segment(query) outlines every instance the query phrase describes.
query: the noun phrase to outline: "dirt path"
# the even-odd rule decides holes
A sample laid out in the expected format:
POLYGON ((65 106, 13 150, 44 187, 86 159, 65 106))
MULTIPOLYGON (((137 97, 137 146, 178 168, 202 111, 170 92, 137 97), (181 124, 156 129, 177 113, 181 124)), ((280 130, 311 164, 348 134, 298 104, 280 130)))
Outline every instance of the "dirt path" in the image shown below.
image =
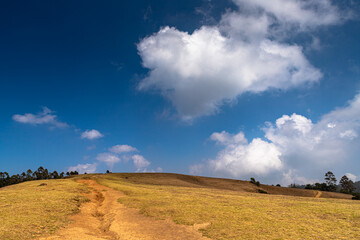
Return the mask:
POLYGON ((322 194, 322 192, 318 191, 315 197, 316 198, 320 198, 320 197, 322 194))
POLYGON ((72 224, 58 231, 55 235, 39 238, 39 240, 53 240, 57 239, 66 240, 97 240, 101 239, 138 240, 179 240, 181 239, 192 240, 209 239, 202 236, 197 230, 201 227, 205 227, 207 225, 188 226, 178 225, 169 220, 157 220, 153 218, 146 217, 138 213, 139 210, 127 208, 116 200, 125 195, 120 192, 104 186, 100 185, 93 180, 81 180, 79 181, 90 186, 93 190, 91 193, 86 195, 90 200, 90 202, 83 204, 80 210, 80 213, 71 217, 72 224))

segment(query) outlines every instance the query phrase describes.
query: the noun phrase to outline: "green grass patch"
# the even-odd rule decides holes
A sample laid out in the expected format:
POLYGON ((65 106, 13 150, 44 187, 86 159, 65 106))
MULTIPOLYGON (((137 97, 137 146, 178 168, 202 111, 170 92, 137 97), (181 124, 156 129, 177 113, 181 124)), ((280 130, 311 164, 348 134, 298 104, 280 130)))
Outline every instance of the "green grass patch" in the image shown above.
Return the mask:
POLYGON ((46 234, 50 234, 54 232, 60 227, 69 223, 68 216, 78 212, 80 204, 87 200, 80 193, 88 191, 85 186, 70 179, 62 179, 60 180, 42 180, 25 182, 0 189, 0 217, 1 221, 0 228, 0 239, 15 240, 31 239, 46 234))

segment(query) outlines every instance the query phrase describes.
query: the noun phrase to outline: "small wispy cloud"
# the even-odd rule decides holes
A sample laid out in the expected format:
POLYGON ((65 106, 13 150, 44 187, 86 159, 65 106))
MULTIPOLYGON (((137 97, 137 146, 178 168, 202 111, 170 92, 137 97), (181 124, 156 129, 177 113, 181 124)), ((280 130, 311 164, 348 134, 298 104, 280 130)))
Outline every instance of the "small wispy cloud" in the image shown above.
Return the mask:
POLYGON ((92 150, 96 148, 96 145, 90 145, 92 146, 88 146, 87 149, 88 151, 92 150))
POLYGON ((351 181, 356 182, 357 177, 355 177, 357 176, 351 173, 347 173, 345 174, 351 181))
POLYGON ((17 114, 13 115, 12 119, 17 122, 25 124, 38 125, 47 125, 58 128, 64 128, 68 127, 68 124, 64 122, 57 120, 57 115, 54 114, 55 112, 46 107, 43 107, 42 112, 35 114, 30 113, 26 113, 22 115, 21 114, 17 114))
POLYGON ((98 130, 93 129, 91 130, 87 130, 82 133, 81 136, 82 139, 86 139, 93 140, 95 139, 102 138, 104 135, 99 132, 98 130))
MULTIPOLYGON (((134 154, 134 152, 139 152, 138 149, 132 146, 124 144, 125 145, 115 145, 109 148, 109 152, 106 152, 98 154, 96 159, 101 162, 104 162, 108 167, 113 168, 114 164, 121 162, 124 163, 132 162, 137 172, 142 172, 147 171, 147 167, 152 163, 149 161, 143 156, 139 154, 134 154)), ((162 169, 158 167, 157 171, 162 171, 162 169)))
POLYGON ((116 67, 116 70, 119 71, 123 69, 124 65, 124 64, 113 61, 111 61, 110 64, 116 67))
POLYGON ((98 154, 96 159, 101 162, 103 162, 111 168, 112 168, 115 163, 120 162, 121 159, 115 154, 109 153, 102 153, 98 154))
MULTIPOLYGON (((106 164, 111 171, 116 163, 121 163, 125 164, 132 163, 137 172, 161 172, 164 170, 160 167, 157 167, 155 170, 151 168, 149 170, 148 168, 152 163, 143 156, 144 155, 134 154, 139 152, 139 150, 132 146, 124 144, 125 145, 115 145, 109 148, 107 152, 97 154, 96 159, 98 162, 91 164, 79 164, 76 166, 69 167, 69 171, 73 171, 75 170, 81 173, 87 172, 88 173, 92 173, 96 171, 96 167, 101 163, 106 164)), ((89 156, 85 156, 83 160, 87 160, 89 156)))
POLYGON ((151 17, 152 15, 152 9, 150 5, 149 5, 145 11, 145 12, 143 17, 144 21, 148 21, 151 17))
POLYGON ((79 165, 69 167, 67 171, 76 171, 80 173, 78 174, 90 173, 94 173, 96 172, 97 164, 98 163, 94 163, 90 164, 88 163, 86 164, 77 164, 79 165))
POLYGON ((146 170, 146 166, 147 168, 150 164, 149 160, 148 162, 142 155, 135 154, 137 155, 133 155, 132 157, 133 163, 134 161, 134 165, 137 169, 137 173, 138 172, 142 170, 146 170))
POLYGON ((114 146, 108 149, 110 150, 108 151, 119 154, 124 153, 137 151, 137 149, 136 148, 129 145, 116 145, 114 146))

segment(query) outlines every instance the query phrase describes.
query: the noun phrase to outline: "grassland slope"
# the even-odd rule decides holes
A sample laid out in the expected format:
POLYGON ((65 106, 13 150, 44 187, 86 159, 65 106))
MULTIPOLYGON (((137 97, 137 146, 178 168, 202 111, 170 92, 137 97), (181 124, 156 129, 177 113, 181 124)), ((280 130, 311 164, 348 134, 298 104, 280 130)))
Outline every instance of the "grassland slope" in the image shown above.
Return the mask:
POLYGON ((360 239, 360 202, 341 198, 343 195, 336 194, 324 197, 316 191, 292 189, 261 185, 261 189, 268 190, 271 194, 263 194, 257 193, 258 187, 245 181, 198 177, 174 174, 111 174, 92 176, 99 184, 124 192, 126 196, 119 199, 121 203, 128 207, 139 209, 141 214, 159 219, 169 219, 179 224, 189 225, 202 224, 205 228, 200 229, 203 235, 211 239, 228 240, 246 239, 251 240, 266 239, 289 240, 312 239, 324 240, 331 239, 360 239))
MULTIPOLYGON (((78 238, 79 228, 83 226, 85 235, 96 237, 92 239, 112 239, 114 235, 126 239, 159 239, 154 237, 159 231, 168 232, 171 225, 173 229, 185 228, 196 234, 197 229, 206 237, 213 239, 289 239, 293 240, 304 239, 360 239, 360 201, 347 200, 352 196, 343 194, 277 187, 265 185, 257 186, 246 181, 162 173, 120 173, 118 174, 91 174, 78 176, 72 179, 30 181, 0 189, 0 239, 12 240, 16 239, 23 240, 45 235, 45 239, 91 239, 89 238, 78 238), (93 194, 95 200, 82 206, 89 211, 72 217, 73 223, 63 230, 55 232, 61 227, 69 223, 69 214, 78 213, 79 205, 86 200, 83 196, 86 191, 88 198, 93 194), (90 185, 91 189, 75 181, 85 182, 90 185), (259 189, 267 192, 270 194, 260 194, 259 189), (188 226, 175 226, 174 223, 188 226)), ((182 230, 176 235, 177 239, 190 239, 181 235, 182 230)))
POLYGON ((31 181, 9 186, 0 189, 0 217, 1 221, 0 228, 0 240, 17 240, 30 239, 45 234, 51 234, 61 227, 67 225, 69 222, 68 216, 77 213, 81 204, 87 200, 80 194, 88 191, 86 187, 70 179, 61 179, 57 180, 41 180, 31 181))
MULTIPOLYGON (((196 176, 187 175, 170 173, 116 173, 111 175, 126 182, 137 184, 162 185, 167 186, 187 187, 202 188, 207 188, 223 190, 229 190, 243 192, 258 193, 260 188, 269 194, 278 195, 283 195, 305 197, 313 197, 317 196, 319 191, 315 190, 297 189, 295 188, 279 187, 261 184, 259 187, 247 181, 236 180, 232 179, 216 178, 196 176)), ((351 199, 351 195, 347 194, 328 192, 321 192, 321 198, 328 198, 351 199)))

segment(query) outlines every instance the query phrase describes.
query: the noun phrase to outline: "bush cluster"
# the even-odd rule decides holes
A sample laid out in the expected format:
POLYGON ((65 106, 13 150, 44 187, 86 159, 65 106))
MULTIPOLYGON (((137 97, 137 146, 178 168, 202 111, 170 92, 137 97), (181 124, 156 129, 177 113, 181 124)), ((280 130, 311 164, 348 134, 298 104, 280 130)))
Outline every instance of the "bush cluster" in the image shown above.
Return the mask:
POLYGON ((263 194, 267 194, 267 191, 266 191, 262 189, 258 189, 258 192, 263 194))
POLYGON ((260 186, 260 182, 255 180, 255 178, 250 178, 250 183, 257 185, 255 186, 260 186))
POLYGON ((352 199, 355 200, 360 200, 360 193, 355 193, 351 194, 353 195, 352 199))

